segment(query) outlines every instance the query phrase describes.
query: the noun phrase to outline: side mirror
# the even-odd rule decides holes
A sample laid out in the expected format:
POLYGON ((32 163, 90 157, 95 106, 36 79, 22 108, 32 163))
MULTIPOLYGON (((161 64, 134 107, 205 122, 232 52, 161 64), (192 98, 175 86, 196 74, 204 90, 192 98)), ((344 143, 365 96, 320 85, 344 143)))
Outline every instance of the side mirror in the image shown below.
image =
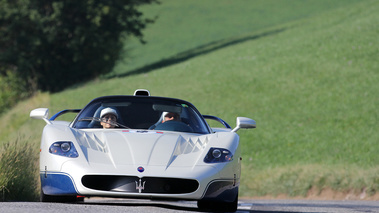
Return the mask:
POLYGON ((247 129, 252 128, 256 128, 256 122, 253 120, 249 118, 243 117, 237 117, 237 125, 232 131, 232 132, 236 132, 241 128, 247 129))
POLYGON ((48 118, 49 114, 49 112, 48 108, 39 108, 32 110, 30 113, 30 117, 36 119, 40 119, 44 120, 47 124, 51 124, 51 122, 48 118))

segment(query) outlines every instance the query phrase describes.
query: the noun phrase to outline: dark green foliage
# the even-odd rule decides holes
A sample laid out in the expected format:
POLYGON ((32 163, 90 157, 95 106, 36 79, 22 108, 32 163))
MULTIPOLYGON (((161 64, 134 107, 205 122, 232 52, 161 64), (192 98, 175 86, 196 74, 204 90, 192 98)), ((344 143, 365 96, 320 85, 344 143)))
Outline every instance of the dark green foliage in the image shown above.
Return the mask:
POLYGON ((8 110, 12 106, 13 106, 21 99, 28 97, 31 93, 31 92, 27 90, 27 86, 25 82, 20 78, 18 77, 16 73, 10 71, 6 71, 4 75, 0 75, 0 114, 8 110))
POLYGON ((7 71, 17 72, 20 77, 25 81, 32 90, 40 89, 46 91, 59 91, 70 85, 94 78, 100 75, 111 71, 122 50, 125 36, 135 36, 143 42, 142 30, 154 20, 142 18, 142 13, 135 8, 144 4, 157 3, 156 0, 41 0, 0 0, 0 74, 4 76, 7 71))

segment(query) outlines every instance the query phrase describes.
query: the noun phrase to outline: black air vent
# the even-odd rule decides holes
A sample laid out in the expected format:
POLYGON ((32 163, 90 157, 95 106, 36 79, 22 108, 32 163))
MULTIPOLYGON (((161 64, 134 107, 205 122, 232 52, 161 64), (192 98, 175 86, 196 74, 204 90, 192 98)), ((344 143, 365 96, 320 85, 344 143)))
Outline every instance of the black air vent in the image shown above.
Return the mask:
POLYGON ((181 194, 194 192, 198 189, 199 185, 198 181, 189 179, 169 178, 151 177, 147 177, 139 178, 135 176, 122 176, 100 175, 87 175, 82 177, 82 183, 85 187, 96 190, 107 191, 121 192, 138 193, 147 193, 170 194, 181 194))

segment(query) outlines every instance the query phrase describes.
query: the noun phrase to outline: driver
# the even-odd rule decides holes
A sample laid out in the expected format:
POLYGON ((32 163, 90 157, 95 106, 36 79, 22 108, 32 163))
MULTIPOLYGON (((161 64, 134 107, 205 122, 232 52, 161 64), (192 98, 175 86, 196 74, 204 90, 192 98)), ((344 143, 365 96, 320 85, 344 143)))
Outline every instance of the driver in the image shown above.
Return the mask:
POLYGON ((117 121, 118 115, 116 111, 116 110, 113 109, 108 107, 109 108, 104 108, 101 112, 100 116, 101 120, 100 124, 102 125, 104 129, 113 128, 115 128, 117 121))

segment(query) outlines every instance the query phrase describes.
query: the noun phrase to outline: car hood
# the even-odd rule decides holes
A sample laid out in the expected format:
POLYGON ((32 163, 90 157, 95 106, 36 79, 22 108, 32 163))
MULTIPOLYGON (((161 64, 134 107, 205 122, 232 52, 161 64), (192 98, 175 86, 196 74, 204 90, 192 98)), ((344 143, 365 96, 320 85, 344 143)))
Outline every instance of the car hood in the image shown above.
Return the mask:
POLYGON ((89 164, 95 163, 108 164, 112 165, 116 167, 120 165, 151 166, 163 166, 167 167, 172 166, 193 166, 204 158, 203 152, 209 142, 216 137, 214 134, 206 135, 201 135, 184 133, 170 132, 145 131, 127 130, 121 130, 111 131, 107 130, 97 131, 93 131, 73 130, 74 135, 84 156, 89 164))

